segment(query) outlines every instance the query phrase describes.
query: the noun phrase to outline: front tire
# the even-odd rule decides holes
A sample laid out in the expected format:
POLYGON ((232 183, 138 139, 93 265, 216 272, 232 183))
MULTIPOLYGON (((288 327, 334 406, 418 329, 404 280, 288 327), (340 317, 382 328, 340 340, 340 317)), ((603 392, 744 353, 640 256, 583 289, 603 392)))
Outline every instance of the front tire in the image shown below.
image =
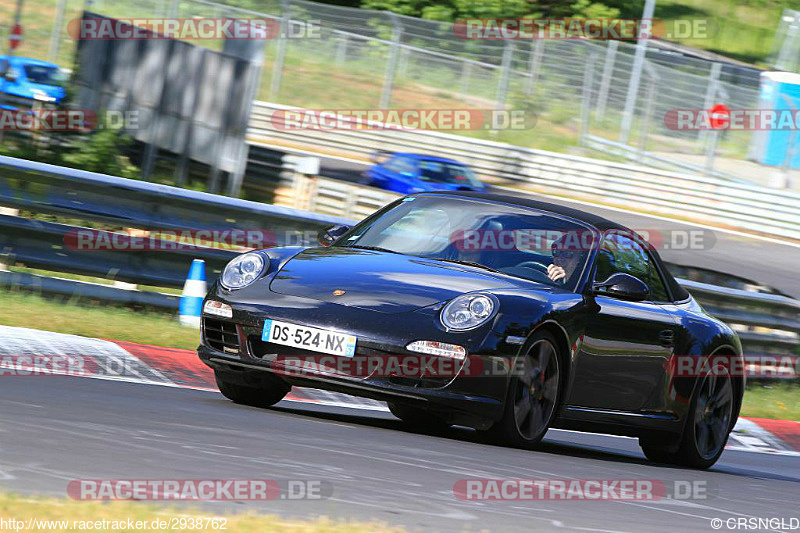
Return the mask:
POLYGON ((275 382, 268 380, 269 385, 260 387, 249 386, 236 383, 225 378, 225 375, 215 370, 215 376, 216 382, 221 393, 227 398, 235 403, 249 406, 262 408, 269 407, 279 402, 287 395, 291 387, 274 377, 275 382))
POLYGON ((555 416, 561 400, 561 368, 562 360, 558 351, 556 339, 550 333, 542 331, 536 334, 532 339, 530 347, 518 360, 511 378, 505 404, 503 418, 488 430, 490 437, 497 441, 516 447, 528 449, 534 448, 542 440, 555 416))

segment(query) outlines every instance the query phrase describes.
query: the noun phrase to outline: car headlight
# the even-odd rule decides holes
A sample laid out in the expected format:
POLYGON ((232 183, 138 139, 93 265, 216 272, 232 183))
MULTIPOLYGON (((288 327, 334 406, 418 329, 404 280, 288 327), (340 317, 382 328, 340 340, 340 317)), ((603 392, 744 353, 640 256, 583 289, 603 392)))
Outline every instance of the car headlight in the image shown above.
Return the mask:
POLYGON ((468 294, 457 297, 451 301, 442 309, 440 317, 442 323, 447 329, 459 331, 473 329, 485 323, 492 317, 497 306, 493 298, 484 294, 468 294))
POLYGON ((240 289, 253 283, 262 273, 265 267, 265 261, 262 254, 250 252, 239 256, 230 261, 225 268, 220 279, 222 286, 230 290, 240 289))

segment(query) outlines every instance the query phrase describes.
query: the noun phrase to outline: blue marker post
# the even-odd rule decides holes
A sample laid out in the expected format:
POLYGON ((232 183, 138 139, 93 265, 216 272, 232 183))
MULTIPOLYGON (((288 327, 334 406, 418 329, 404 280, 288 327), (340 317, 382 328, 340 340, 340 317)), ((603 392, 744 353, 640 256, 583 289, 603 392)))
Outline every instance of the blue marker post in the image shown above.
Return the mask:
POLYGON ((199 328, 200 324, 202 308, 202 303, 207 291, 206 287, 205 266, 204 261, 200 259, 193 259, 188 276, 185 283, 179 305, 179 318, 181 325, 199 328))

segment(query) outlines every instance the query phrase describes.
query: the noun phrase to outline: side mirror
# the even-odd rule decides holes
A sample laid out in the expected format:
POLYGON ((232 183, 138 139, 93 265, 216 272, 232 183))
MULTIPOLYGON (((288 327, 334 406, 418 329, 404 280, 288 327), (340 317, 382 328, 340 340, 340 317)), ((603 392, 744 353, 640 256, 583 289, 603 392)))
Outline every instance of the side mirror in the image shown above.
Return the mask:
POLYGON ((593 284, 593 293, 600 294, 625 300, 638 301, 646 300, 649 296, 650 292, 649 287, 643 282, 637 278, 631 275, 623 273, 615 273, 603 282, 593 284))
POLYGON ((330 247, 336 240, 347 232, 352 227, 347 225, 334 225, 318 231, 317 237, 319 244, 324 247, 330 247))

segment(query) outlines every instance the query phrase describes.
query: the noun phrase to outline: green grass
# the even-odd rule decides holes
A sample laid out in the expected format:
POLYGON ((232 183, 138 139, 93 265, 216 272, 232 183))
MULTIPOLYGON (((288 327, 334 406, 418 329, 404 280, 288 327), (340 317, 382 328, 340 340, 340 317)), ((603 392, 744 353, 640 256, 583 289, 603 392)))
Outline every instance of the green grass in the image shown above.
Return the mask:
POLYGON ((792 383, 780 383, 768 384, 752 383, 746 388, 741 415, 747 417, 800 421, 800 385, 796 381, 792 383))
POLYGON ((0 293, 0 324, 99 338, 129 341, 175 348, 195 349, 200 341, 199 330, 179 325, 177 316, 172 314, 112 307, 85 301, 78 302, 70 299, 47 298, 34 294, 15 292, 3 289, 0 293))
POLYGON ((792 7, 788 1, 769 0, 659 0, 656 5, 655 18, 666 20, 668 28, 670 21, 678 20, 709 19, 715 22, 718 27, 716 32, 706 38, 696 38, 676 39, 682 44, 715 52, 747 62, 758 64, 765 63, 773 51, 775 34, 779 24, 781 15, 784 7, 792 7))

